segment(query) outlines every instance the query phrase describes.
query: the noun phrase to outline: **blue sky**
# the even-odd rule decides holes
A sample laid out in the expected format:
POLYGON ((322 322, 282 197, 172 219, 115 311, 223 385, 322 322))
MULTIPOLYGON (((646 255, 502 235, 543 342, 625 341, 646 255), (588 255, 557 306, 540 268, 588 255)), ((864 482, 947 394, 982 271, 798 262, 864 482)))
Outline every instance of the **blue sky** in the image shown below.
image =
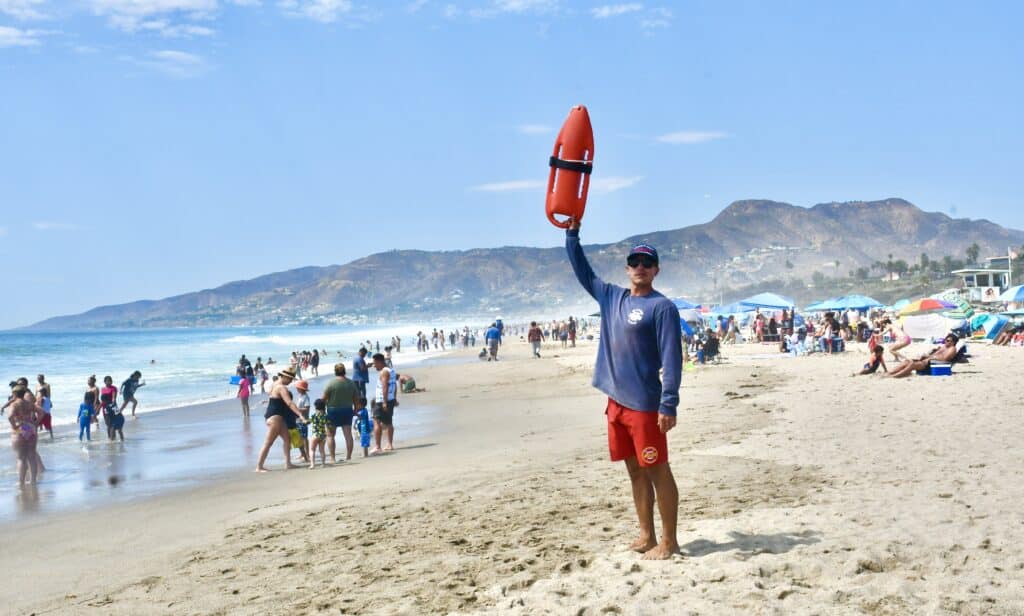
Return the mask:
POLYGON ((543 218, 543 185, 554 135, 572 104, 587 104, 595 127, 596 172, 583 233, 586 242, 614 241, 631 234, 707 221, 734 199, 768 198, 802 204, 901 196, 924 208, 1024 228, 1021 187, 1024 81, 1023 5, 1018 3, 892 2, 585 2, 549 0, 424 1, 363 3, 339 0, 0 0, 0 272, 8 287, 0 328, 105 304, 167 296, 292 267, 340 263, 390 248, 453 249, 506 245, 556 246, 562 235, 543 218))

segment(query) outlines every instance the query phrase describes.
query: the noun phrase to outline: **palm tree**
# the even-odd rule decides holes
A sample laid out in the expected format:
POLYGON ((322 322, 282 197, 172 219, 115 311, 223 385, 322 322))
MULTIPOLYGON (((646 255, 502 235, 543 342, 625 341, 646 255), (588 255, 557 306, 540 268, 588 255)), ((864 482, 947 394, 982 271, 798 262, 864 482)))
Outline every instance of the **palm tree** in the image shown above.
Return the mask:
POLYGON ((980 253, 980 249, 979 245, 975 242, 970 246, 966 249, 966 253, 968 260, 969 264, 976 264, 980 253))

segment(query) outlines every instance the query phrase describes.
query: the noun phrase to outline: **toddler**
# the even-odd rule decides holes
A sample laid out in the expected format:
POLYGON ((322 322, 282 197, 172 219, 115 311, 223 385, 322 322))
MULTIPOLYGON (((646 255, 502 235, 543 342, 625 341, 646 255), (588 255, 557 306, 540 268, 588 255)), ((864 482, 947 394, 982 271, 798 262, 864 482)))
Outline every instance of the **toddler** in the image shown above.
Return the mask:
POLYGON ((367 398, 360 398, 359 403, 360 408, 355 411, 356 427, 360 436, 360 445, 363 449, 363 457, 369 457, 369 449, 373 427, 367 408, 367 398))
POLYGON ((310 416, 308 428, 309 436, 309 449, 310 469, 315 468, 316 453, 319 451, 322 461, 322 466, 326 466, 325 444, 327 433, 327 427, 328 419, 326 413, 326 402, 322 399, 316 399, 314 403, 315 412, 310 416))
POLYGON ((91 441, 91 424, 93 419, 95 402, 95 394, 91 391, 87 391, 84 396, 84 402, 80 405, 78 413, 79 435, 80 442, 84 433, 87 441, 91 441))

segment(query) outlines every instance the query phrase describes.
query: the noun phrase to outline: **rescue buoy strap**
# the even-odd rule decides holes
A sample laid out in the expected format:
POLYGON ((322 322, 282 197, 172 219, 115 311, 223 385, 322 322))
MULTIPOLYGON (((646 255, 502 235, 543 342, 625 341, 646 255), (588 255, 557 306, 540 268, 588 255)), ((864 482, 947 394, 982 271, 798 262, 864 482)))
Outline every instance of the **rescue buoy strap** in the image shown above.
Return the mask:
POLYGON ((570 161, 551 156, 549 162, 549 166, 557 168, 586 174, 590 174, 592 171, 592 161, 570 161))

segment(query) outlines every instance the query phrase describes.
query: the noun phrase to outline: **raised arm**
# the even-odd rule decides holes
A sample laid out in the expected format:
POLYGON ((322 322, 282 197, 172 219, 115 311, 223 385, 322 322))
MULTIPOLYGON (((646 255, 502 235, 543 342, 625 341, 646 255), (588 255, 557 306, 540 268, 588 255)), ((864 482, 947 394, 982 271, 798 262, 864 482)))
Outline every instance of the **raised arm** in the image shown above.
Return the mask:
POLYGON ((588 262, 580 243, 579 234, 580 222, 570 218, 570 226, 566 231, 566 248, 570 263, 579 282, 589 294, 600 302, 608 285, 595 274, 588 262))

